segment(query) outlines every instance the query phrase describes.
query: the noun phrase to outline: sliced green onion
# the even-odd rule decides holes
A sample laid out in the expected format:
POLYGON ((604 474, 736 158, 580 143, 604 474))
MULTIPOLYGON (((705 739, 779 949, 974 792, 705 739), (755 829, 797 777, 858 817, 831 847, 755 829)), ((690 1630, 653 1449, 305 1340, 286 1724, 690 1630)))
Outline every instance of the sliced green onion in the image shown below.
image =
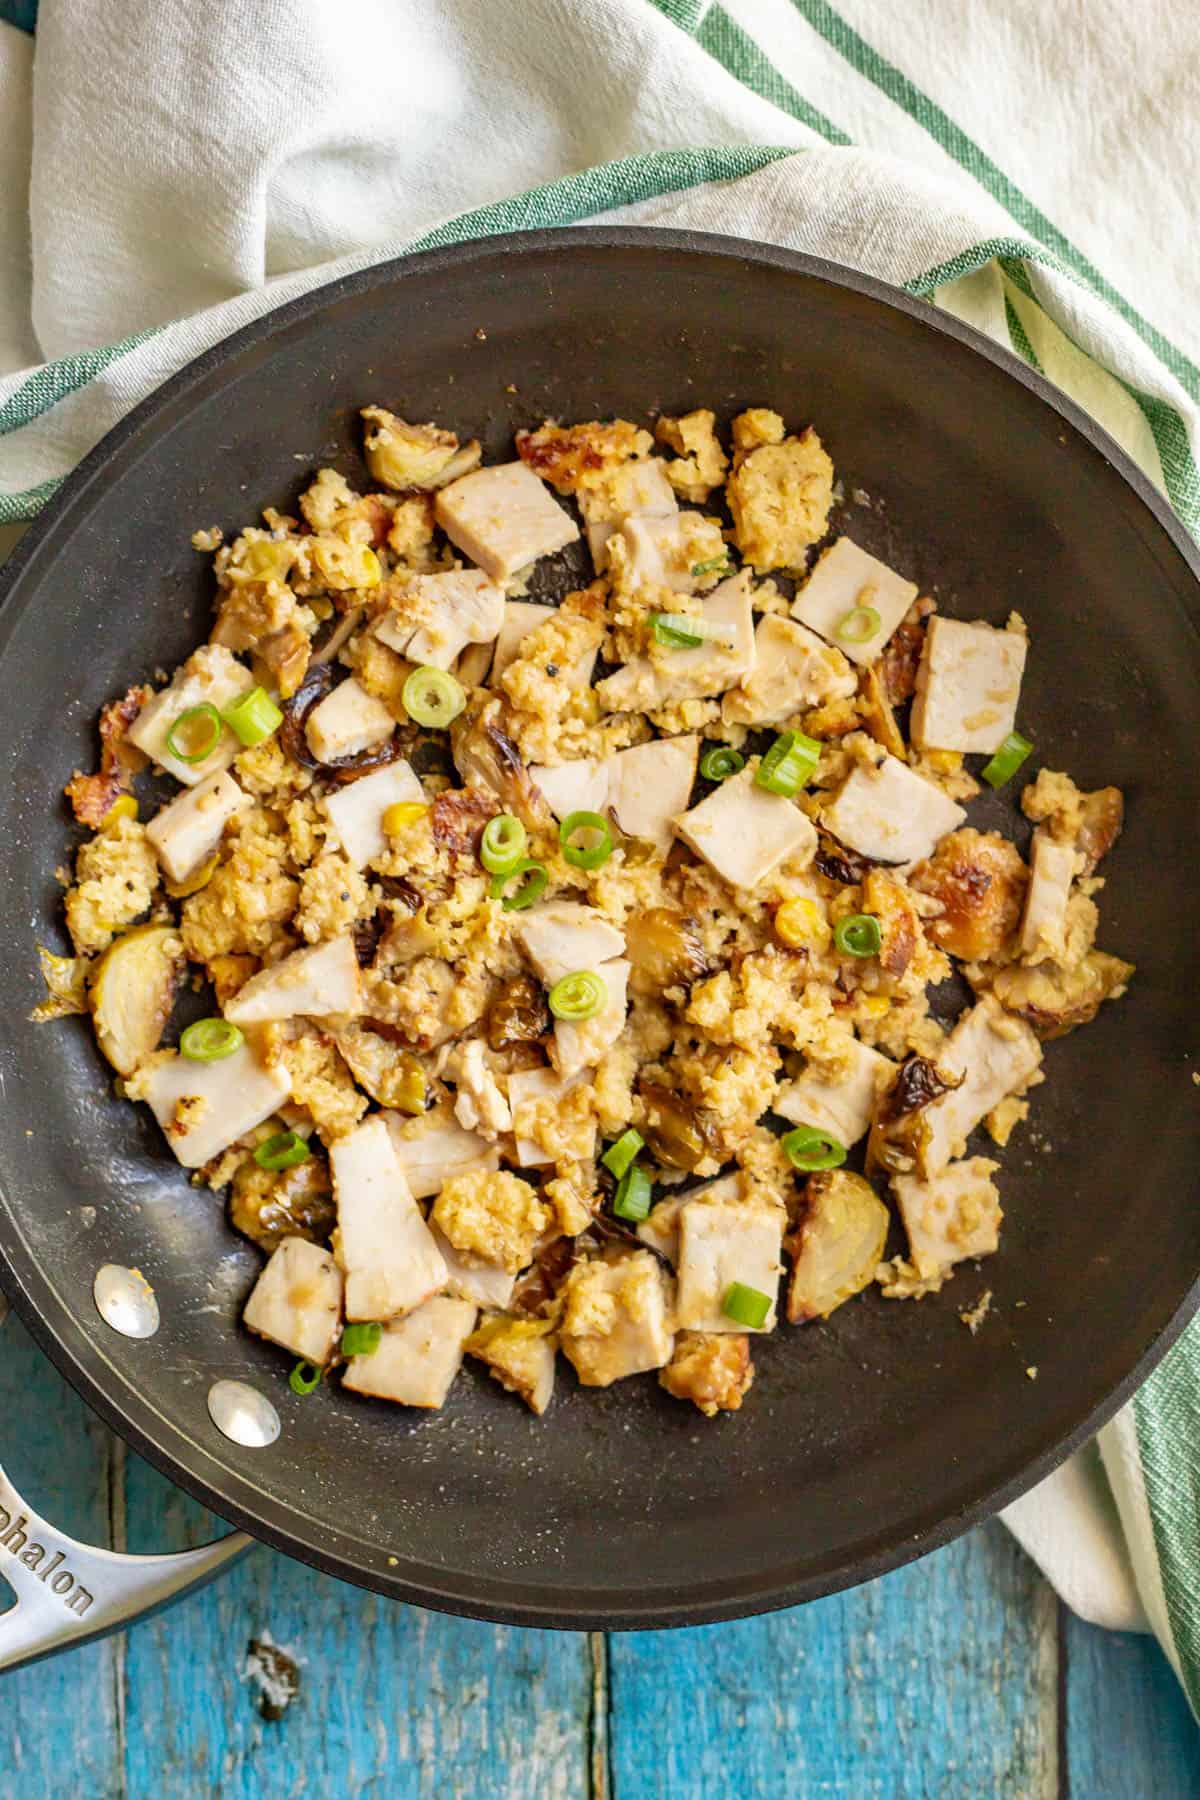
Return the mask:
POLYGON ((612 1210, 615 1216, 637 1222, 644 1220, 651 1210, 652 1186, 648 1172, 638 1164, 632 1164, 620 1178, 614 1197, 612 1210))
POLYGON ((198 764, 212 754, 220 740, 223 728, 221 716, 216 707, 206 702, 197 706, 186 709, 175 718, 166 734, 165 747, 172 756, 187 764, 198 764))
POLYGON ((340 1343, 341 1354, 346 1357, 359 1356, 369 1356, 375 1353, 382 1339, 383 1327, 378 1320, 359 1323, 347 1324, 343 1331, 340 1343))
POLYGON ((706 779, 720 782, 740 772, 745 766, 745 759, 736 749, 726 745, 718 745, 706 752, 700 763, 700 772, 706 779))
POLYGON ((866 958, 878 955, 882 942, 882 934, 878 919, 868 913, 849 916, 839 921, 834 931, 834 942, 840 953, 860 958, 866 958))
POLYGON ((845 643, 855 645, 866 643, 878 633, 882 623, 880 613, 874 607, 858 605, 844 615, 835 628, 834 637, 845 643))
POLYGON ((600 814, 589 811, 576 811, 567 815, 560 824, 559 839, 563 858, 571 866, 588 871, 596 869, 606 862, 614 849, 614 840, 608 823, 600 814), (581 845, 571 841, 580 833, 598 834, 599 841, 581 845))
POLYGON ((752 1287, 735 1282, 727 1289, 722 1302, 722 1311, 725 1316, 752 1329, 762 1329, 771 1311, 772 1301, 770 1296, 752 1287))
POLYGON ((259 1167, 270 1172, 279 1172, 295 1167, 307 1160, 311 1153, 307 1141, 295 1131, 289 1130, 271 1136, 254 1151, 254 1160, 259 1167))
POLYGON ((306 1360, 301 1360, 295 1364, 289 1376, 289 1386, 294 1393, 302 1397, 311 1394, 320 1384, 322 1377, 322 1371, 320 1367, 306 1360))
POLYGON ((528 837, 525 825, 513 815, 502 814, 491 819, 485 827, 481 837, 480 859, 485 869, 494 874, 507 874, 512 872, 522 857, 527 845, 528 837))
POLYGON ((728 574, 732 572, 732 564, 727 556, 720 556, 692 565, 690 572, 693 578, 699 578, 712 573, 728 574))
POLYGON ((1034 745, 1016 732, 1008 735, 1000 748, 981 770, 981 778, 995 789, 1004 785, 1017 771, 1033 751, 1034 745))
POLYGON ((591 971, 580 971, 564 976, 551 987, 548 996, 548 1004, 551 1012, 556 1018, 569 1022, 582 1022, 594 1017, 602 1011, 608 999, 608 988, 603 978, 591 971))
POLYGON ((237 1026, 222 1018, 214 1017, 196 1021, 184 1030, 179 1041, 179 1051, 187 1059, 204 1062, 222 1060, 234 1054, 243 1044, 243 1033, 237 1026))
POLYGON ((781 1145, 793 1167, 806 1172, 836 1168, 846 1162, 847 1148, 829 1133, 815 1126, 802 1125, 782 1136, 781 1145))
POLYGON ((536 861, 526 859, 518 862, 508 871, 494 875, 489 888, 490 898, 502 900, 502 911, 522 910, 532 905, 540 896, 548 884, 549 874, 544 865, 536 861), (522 884, 514 891, 508 893, 509 885, 515 877, 524 877, 522 884))
POLYGON ((764 755, 755 774, 756 785, 769 792, 789 797, 794 796, 807 782, 816 768, 821 754, 821 744, 798 731, 789 731, 779 735, 764 755))
POLYGON ((601 1158, 603 1165, 618 1179, 623 1177, 639 1152, 644 1146, 644 1139, 635 1129, 629 1128, 611 1145, 601 1158))
POLYGON ((704 641, 703 621, 688 615, 651 612, 650 619, 652 633, 657 643, 674 648, 693 648, 701 646, 704 641))
POLYGON ((262 686, 257 686, 225 709, 221 716, 245 747, 254 747, 262 743, 276 731, 283 721, 283 715, 262 686))
POLYGON ((446 727, 462 712, 466 702, 464 690, 450 672, 426 666, 411 671, 402 688, 402 701, 407 714, 418 724, 429 728, 446 727))

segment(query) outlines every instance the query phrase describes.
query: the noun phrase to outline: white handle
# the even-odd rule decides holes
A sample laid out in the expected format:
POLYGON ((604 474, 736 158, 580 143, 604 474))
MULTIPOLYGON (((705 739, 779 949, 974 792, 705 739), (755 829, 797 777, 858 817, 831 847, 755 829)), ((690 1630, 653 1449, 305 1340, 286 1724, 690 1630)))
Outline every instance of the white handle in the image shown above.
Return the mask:
POLYGON ((241 1532, 193 1550, 152 1556, 127 1555, 83 1544, 48 1524, 25 1502, 0 1467, 0 1572, 15 1589, 18 1603, 0 1616, 0 1670, 20 1666, 117 1630, 191 1592, 251 1547, 253 1540, 241 1532))

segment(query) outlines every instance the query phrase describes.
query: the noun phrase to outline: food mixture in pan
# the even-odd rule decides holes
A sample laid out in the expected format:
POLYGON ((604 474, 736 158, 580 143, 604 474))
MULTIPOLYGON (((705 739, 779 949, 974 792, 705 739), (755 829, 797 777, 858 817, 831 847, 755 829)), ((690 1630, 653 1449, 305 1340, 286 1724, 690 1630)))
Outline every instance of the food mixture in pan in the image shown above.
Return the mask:
POLYGON ((824 1318, 872 1285, 890 1299, 921 1299, 1000 1243, 998 1163, 968 1142, 979 1125, 1004 1146, 1043 1079, 1043 1043, 1086 1023, 1129 982, 1131 965, 1096 949, 1098 865, 1122 828, 1122 795, 1043 767, 1020 795, 1033 832, 1028 851, 970 818, 980 788, 1028 780, 1019 698, 1029 639, 1017 613, 1003 627, 944 615, 914 584, 832 527, 836 473, 817 434, 755 407, 718 436, 712 412, 522 431, 513 461, 484 466, 478 444, 372 407, 364 411, 367 493, 323 468, 289 517, 271 510, 227 544, 216 527, 193 540, 215 556, 216 610, 209 643, 103 710, 101 768, 68 784, 75 817, 88 828, 64 902, 75 957, 42 956, 51 992, 41 1017, 88 1012, 121 1094, 152 1109, 178 1162, 228 1199, 231 1222, 266 1254, 243 1322, 289 1354, 297 1394, 325 1380, 411 1407, 440 1408, 466 1355, 540 1415, 550 1403, 560 1353, 589 1388, 645 1372, 708 1415, 739 1408, 754 1377, 754 1338, 824 1318), (133 780, 150 763, 174 794, 141 818, 133 780), (931 994, 956 976, 966 1001, 948 1024, 931 1013, 931 994), (544 558, 579 572, 574 591, 547 605, 544 558), (170 1024, 185 986, 208 1011, 177 1033, 170 1024))

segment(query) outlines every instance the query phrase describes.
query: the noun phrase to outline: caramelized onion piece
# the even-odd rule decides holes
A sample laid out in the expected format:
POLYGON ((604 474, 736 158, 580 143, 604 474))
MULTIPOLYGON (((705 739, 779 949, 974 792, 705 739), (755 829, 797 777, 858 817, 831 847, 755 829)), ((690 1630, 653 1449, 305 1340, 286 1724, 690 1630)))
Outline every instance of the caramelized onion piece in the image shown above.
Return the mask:
POLYGON ((351 782, 359 776, 391 763, 403 756, 405 745, 401 737, 395 732, 383 743, 352 755, 323 762, 315 757, 308 743, 305 728, 308 716, 333 686, 334 670, 330 662, 314 663, 309 668, 294 695, 282 703, 284 716, 280 731, 280 741, 285 752, 294 762, 340 785, 351 782))

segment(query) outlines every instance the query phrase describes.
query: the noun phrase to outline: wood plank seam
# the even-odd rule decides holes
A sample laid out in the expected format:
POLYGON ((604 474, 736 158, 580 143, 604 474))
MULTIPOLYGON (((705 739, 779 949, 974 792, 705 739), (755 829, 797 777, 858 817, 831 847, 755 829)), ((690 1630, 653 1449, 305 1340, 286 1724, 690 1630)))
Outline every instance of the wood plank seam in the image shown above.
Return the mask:
MULTIPOLYGON (((112 1432, 107 1432, 105 1458, 109 1549, 125 1554, 128 1546, 126 1491, 127 1447, 124 1440, 112 1432)), ((127 1632, 121 1631, 113 1636, 110 1668, 117 1741, 115 1759, 121 1800, 127 1800, 128 1790, 126 1713, 127 1709, 127 1632)))
POLYGON ((592 1673, 591 1693, 588 1720, 589 1800, 610 1800, 612 1787, 610 1754, 609 1710, 611 1698, 609 1674, 609 1645, 607 1633, 591 1632, 588 1636, 592 1673))

